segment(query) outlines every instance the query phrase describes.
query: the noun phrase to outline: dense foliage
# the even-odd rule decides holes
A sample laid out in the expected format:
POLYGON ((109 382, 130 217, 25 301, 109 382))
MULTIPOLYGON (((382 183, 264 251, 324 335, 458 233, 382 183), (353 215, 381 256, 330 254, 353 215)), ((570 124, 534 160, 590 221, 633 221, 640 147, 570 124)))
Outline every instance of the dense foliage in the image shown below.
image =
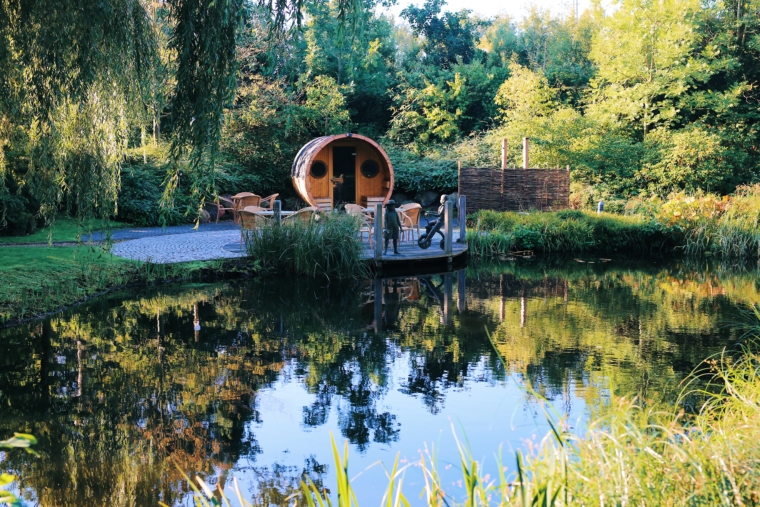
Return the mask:
POLYGON ((208 4, 194 0, 110 0, 85 8, 41 2, 0 4, 0 203, 4 233, 27 233, 62 209, 79 215, 136 219, 142 209, 168 223, 197 218, 203 203, 218 195, 245 190, 293 196, 287 173, 297 149, 314 136, 354 130, 381 139, 394 158, 400 191, 412 194, 426 190, 451 191, 456 180, 456 162, 479 167, 498 166, 502 138, 509 139, 509 164, 519 166, 521 138, 532 138, 531 166, 572 168, 574 204, 582 208, 601 198, 621 202, 635 196, 663 195, 676 191, 727 193, 758 178, 760 10, 759 0, 724 2, 619 0, 607 10, 595 5, 582 13, 553 14, 534 8, 522 19, 480 17, 471 11, 447 12, 444 0, 430 0, 403 9, 399 20, 382 14, 385 3, 372 0, 316 0, 300 2, 225 0, 208 4), (136 165, 151 166, 150 188, 140 194, 128 181, 136 165), (145 150, 163 153, 163 158, 132 160, 145 150), (161 194, 161 206, 148 204, 161 194))

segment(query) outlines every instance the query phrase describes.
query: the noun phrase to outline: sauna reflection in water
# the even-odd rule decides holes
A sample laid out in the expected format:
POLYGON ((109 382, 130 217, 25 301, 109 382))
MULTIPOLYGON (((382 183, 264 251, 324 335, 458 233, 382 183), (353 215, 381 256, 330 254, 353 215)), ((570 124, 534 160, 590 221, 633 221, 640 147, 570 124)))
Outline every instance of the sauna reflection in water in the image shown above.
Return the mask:
MULTIPOLYGON (((158 500, 177 505, 187 503, 188 489, 176 467, 224 485, 235 475, 257 504, 284 505, 305 474, 331 489, 334 485, 330 435, 350 441, 352 474, 357 474, 379 459, 390 465, 397 451, 407 463, 417 459, 425 443, 437 445, 444 484, 455 492, 460 475, 451 426, 466 434, 475 457, 484 460, 487 471, 496 472, 494 455, 503 443, 507 466, 512 451, 548 432, 539 405, 520 388, 528 382, 563 413, 574 431, 582 432, 586 416, 604 410, 612 392, 673 400, 679 380, 707 356, 737 341, 744 332, 725 325, 738 319, 740 309, 759 299, 755 273, 696 271, 687 267, 507 265, 474 268, 448 274, 375 280, 349 285, 320 285, 300 280, 256 281, 228 284, 167 287, 152 291, 111 296, 42 321, 0 331, 0 437, 25 429, 39 437, 38 458, 22 453, 6 453, 0 467, 21 476, 21 493, 40 505, 157 505, 158 500)), ((380 501, 385 483, 383 469, 374 466, 354 482, 363 505, 380 501)), ((404 486, 414 502, 423 483, 417 468, 409 468, 404 486)))

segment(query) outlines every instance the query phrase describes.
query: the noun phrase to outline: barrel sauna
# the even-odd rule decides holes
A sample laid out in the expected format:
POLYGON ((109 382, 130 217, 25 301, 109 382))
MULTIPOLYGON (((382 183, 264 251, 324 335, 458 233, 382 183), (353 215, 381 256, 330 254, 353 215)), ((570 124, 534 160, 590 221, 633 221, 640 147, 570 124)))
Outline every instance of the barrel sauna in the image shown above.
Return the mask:
POLYGON ((348 133, 316 138, 302 147, 296 156, 292 167, 291 174, 294 186, 301 198, 310 205, 330 209, 341 204, 353 203, 368 207, 378 203, 386 203, 392 194, 394 183, 394 176, 391 162, 385 151, 373 140, 361 135, 348 133))

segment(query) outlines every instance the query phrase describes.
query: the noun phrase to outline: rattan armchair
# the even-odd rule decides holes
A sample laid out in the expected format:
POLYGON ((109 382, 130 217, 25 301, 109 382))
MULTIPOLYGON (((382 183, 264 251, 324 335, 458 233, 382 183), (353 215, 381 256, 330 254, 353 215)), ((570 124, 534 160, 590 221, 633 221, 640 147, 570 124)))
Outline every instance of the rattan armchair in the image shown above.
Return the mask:
POLYGON ((241 228, 241 233, 240 246, 242 249, 243 241, 247 233, 258 229, 270 221, 271 219, 252 210, 253 206, 239 210, 238 214, 240 218, 241 228))
POLYGON ((286 217, 286 220, 291 221, 299 221, 308 222, 314 220, 319 220, 319 216, 321 212, 320 208, 316 207, 306 207, 299 210, 292 215, 286 217))
POLYGON ((416 203, 412 203, 398 207, 402 214, 402 229, 405 235, 408 232, 411 236, 413 242, 414 240, 414 232, 416 229, 417 235, 417 239, 419 239, 420 233, 420 221, 422 206, 416 203))
MULTIPOLYGON (((224 211, 231 211, 233 215, 233 220, 236 225, 238 222, 238 210, 245 206, 240 206, 240 200, 244 198, 257 195, 250 192, 242 192, 228 198, 224 197, 218 197, 215 204, 217 205, 217 212, 216 223, 218 224, 220 215, 222 215, 224 211)), ((249 205, 258 205, 259 203, 250 202, 249 205)))
POLYGON ((276 193, 269 196, 261 198, 260 203, 261 207, 262 205, 263 207, 264 203, 268 203, 268 206, 269 210, 273 210, 273 206, 274 202, 279 195, 279 193, 276 193))

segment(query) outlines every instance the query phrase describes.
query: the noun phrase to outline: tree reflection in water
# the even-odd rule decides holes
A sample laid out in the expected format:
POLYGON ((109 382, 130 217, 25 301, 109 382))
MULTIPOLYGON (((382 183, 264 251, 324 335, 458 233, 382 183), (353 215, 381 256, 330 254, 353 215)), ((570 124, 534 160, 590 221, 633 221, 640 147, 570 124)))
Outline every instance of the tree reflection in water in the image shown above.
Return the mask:
POLYGON ((6 456, 3 467, 21 476, 23 492, 41 505, 148 505, 181 503, 189 491, 176 467, 224 484, 233 468, 256 477, 251 494, 257 505, 281 505, 297 488, 304 473, 319 482, 329 469, 313 455, 300 466, 256 462, 264 444, 256 439, 256 425, 262 422, 259 394, 289 374, 313 397, 302 410, 303 430, 326 425, 332 412, 341 435, 363 453, 376 444, 392 444, 400 438, 399 414, 382 402, 389 395, 393 365, 406 360, 408 374, 394 388, 420 401, 432 415, 441 412, 450 393, 474 381, 496 385, 510 374, 529 380, 535 389, 569 412, 573 398, 582 398, 591 411, 603 409, 613 385, 617 394, 669 396, 680 378, 713 351, 738 339, 738 333, 720 323, 736 306, 759 299, 754 273, 695 271, 689 267, 645 268, 618 266, 527 267, 504 265, 450 274, 324 286, 303 280, 256 281, 232 284, 168 287, 136 294, 113 295, 37 323, 0 331, 0 439, 18 429, 38 436, 39 459, 17 453, 6 456))

